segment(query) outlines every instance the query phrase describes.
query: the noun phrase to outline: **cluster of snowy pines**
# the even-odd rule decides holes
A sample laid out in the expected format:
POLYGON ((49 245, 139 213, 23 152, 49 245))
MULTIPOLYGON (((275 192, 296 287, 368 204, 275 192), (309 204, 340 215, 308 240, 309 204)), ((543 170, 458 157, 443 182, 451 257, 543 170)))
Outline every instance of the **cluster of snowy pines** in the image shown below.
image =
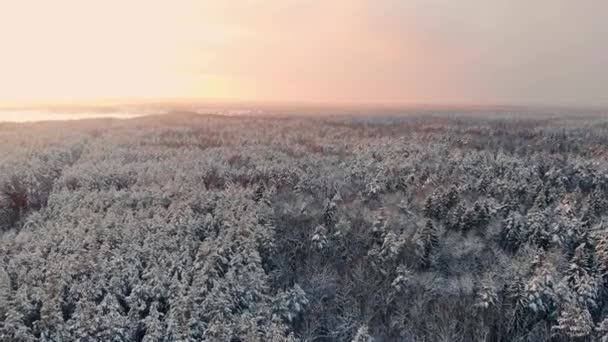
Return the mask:
POLYGON ((94 120, 0 125, 0 341, 228 341, 232 342, 267 341, 608 341, 608 221, 608 120, 594 117, 516 116, 433 115, 396 117, 264 118, 176 114, 127 120, 94 120))

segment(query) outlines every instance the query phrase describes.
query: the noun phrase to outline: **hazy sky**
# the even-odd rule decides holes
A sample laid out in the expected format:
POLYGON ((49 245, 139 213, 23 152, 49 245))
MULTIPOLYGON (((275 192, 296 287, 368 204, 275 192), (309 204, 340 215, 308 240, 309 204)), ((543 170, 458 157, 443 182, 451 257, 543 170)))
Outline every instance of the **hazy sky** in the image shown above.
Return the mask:
POLYGON ((56 100, 147 98, 200 98, 243 100, 366 103, 495 104, 608 105, 608 2, 597 0, 307 0, 207 0, 179 0, 165 1, 143 0, 0 0, 0 104, 56 100))

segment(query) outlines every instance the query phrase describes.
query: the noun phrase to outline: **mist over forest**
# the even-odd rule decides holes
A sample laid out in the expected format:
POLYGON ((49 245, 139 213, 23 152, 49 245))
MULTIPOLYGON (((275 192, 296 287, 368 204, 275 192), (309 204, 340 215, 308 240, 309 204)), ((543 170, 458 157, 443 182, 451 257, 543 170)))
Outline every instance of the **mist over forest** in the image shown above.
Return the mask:
POLYGON ((339 115, 280 115, 268 112, 251 115, 204 115, 185 110, 120 120, 115 118, 0 124, 0 341, 231 341, 348 341, 357 342, 416 341, 607 341, 608 331, 608 117, 601 111, 576 113, 563 110, 519 111, 512 108, 455 111, 445 108, 398 115, 389 111, 374 115, 362 112, 339 115))

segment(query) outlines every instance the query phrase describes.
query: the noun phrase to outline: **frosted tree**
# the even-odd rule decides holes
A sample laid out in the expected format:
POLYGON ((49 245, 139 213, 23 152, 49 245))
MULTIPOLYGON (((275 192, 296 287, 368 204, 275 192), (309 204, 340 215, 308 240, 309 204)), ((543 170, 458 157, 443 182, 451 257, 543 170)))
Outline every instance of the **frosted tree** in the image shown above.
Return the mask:
POLYGON ((474 213, 474 221, 473 225, 476 230, 478 234, 484 236, 487 230, 487 228, 491 218, 489 209, 487 203, 483 202, 483 203, 476 202, 473 209, 474 213))
POLYGON ((391 284, 391 286, 396 293, 401 293, 407 290, 412 276, 412 272, 404 265, 401 265, 396 268, 395 277, 391 284))
POLYGON ((452 185, 453 186, 450 186, 447 192, 442 195, 441 199, 441 203, 443 207, 443 211, 444 213, 455 207, 458 203, 460 199, 459 191, 458 190, 456 186, 452 185))
POLYGON ((463 214, 460 225, 463 232, 467 233, 471 231, 475 231, 477 227, 477 213, 474 208, 468 208, 464 214, 463 214))
POLYGON ((565 216, 556 216, 556 222, 553 227, 552 231, 553 235, 553 241, 560 244, 565 247, 567 255, 573 254, 577 246, 581 244, 588 244, 591 242, 589 236, 589 229, 585 227, 585 224, 575 217, 565 216))
POLYGON ((604 286, 608 285, 608 231, 602 230, 595 235, 594 240, 595 246, 594 246, 597 265, 597 271, 600 277, 602 277, 604 286))
POLYGON ((384 235, 382 245, 373 247, 368 253, 368 255, 371 261, 383 275, 386 275, 394 269, 397 260, 405 243, 406 242, 394 233, 394 232, 390 231, 384 235))
POLYGON ((295 284, 292 288, 276 297, 273 304, 273 319, 281 319, 290 324, 294 322, 304 311, 309 302, 306 296, 306 294, 298 284, 295 284))
POLYGON ((491 279, 485 279, 482 282, 480 287, 477 292, 475 301, 474 306, 482 311, 491 309, 498 305, 498 295, 496 292, 495 287, 491 279))
POLYGON ((545 192, 541 185, 539 185, 537 190, 537 194, 534 200, 534 202, 533 207, 537 209, 542 210, 546 208, 548 203, 547 202, 547 198, 545 194, 545 192))
POLYGON ((266 187, 264 183, 259 183, 257 187, 254 192, 253 197, 254 201, 257 202, 264 201, 262 202, 268 203, 268 199, 266 196, 266 187))
POLYGON ((313 230, 313 234, 311 238, 311 242, 313 243, 314 248, 315 248, 320 251, 324 249, 327 245, 328 243, 327 234, 327 230, 324 225, 319 225, 313 230))
POLYGON ((485 195, 488 194, 491 183, 488 177, 482 177, 479 182, 477 186, 477 191, 481 194, 485 195))
POLYGON ((491 339, 496 330, 497 322, 497 308, 500 307, 499 296, 497 292, 495 283, 491 275, 485 275, 481 283, 476 292, 473 306, 475 310, 476 315, 482 324, 479 326, 478 333, 476 339, 485 338, 491 339))
POLYGON ((40 328, 41 339, 50 341, 61 340, 68 340, 74 337, 69 332, 65 323, 64 317, 68 310, 66 310, 69 306, 59 294, 61 287, 65 288, 68 284, 64 281, 59 279, 58 274, 52 274, 49 278, 48 286, 43 298, 40 313, 39 330, 40 328))
POLYGON ((9 306, 11 295, 11 288, 10 279, 8 274, 3 267, 0 267, 0 321, 2 321, 7 314, 9 306))
MULTIPOLYGON (((284 325, 279 322, 275 322, 273 321, 268 328, 261 332, 257 337, 257 341, 262 342, 294 342, 299 341, 295 336, 286 329, 284 325)), ((256 341, 255 337, 251 339, 246 337, 242 340, 247 341, 256 341)))
POLYGON ((593 260, 591 252, 586 244, 582 244, 577 247, 573 256, 570 261, 569 267, 564 276, 567 283, 573 291, 574 298, 580 306, 594 310, 600 305, 600 289, 602 286, 602 281, 596 274, 593 260))
POLYGON ((144 319, 145 325, 145 334, 142 342, 148 342, 163 341, 165 338, 165 334, 166 328, 162 321, 162 314, 158 310, 158 303, 154 302, 150 307, 148 316, 144 319))
POLYGON ((526 322, 530 315, 528 315, 529 307, 529 300, 526 291, 526 286, 523 279, 521 277, 517 276, 508 284, 505 290, 505 299, 508 310, 508 330, 511 333, 516 333, 522 330, 526 323, 526 322))
POLYGON ((443 210, 442 197, 439 189, 426 198, 424 205, 423 212, 426 218, 436 219, 440 219, 443 215, 443 210))
POLYGON ((529 211, 526 217, 526 231, 527 239, 532 243, 542 248, 548 248, 553 238, 553 235, 548 225, 548 217, 545 211, 541 210, 536 207, 529 211))
POLYGON ((170 290, 170 294, 169 309, 164 319, 167 327, 166 336, 171 340, 186 340, 190 335, 190 329, 188 325, 188 317, 192 315, 191 309, 192 309, 191 297, 187 291, 187 284, 183 284, 179 279, 180 278, 177 274, 171 279, 170 290))
POLYGON ((499 242, 502 247, 508 251, 515 252, 520 246, 524 238, 522 229, 521 216, 517 213, 512 211, 508 215, 506 219, 504 219, 501 232, 500 233, 500 240, 499 242))
POLYGON ((551 314, 555 309, 557 297, 555 290, 555 281, 553 276, 554 272, 550 269, 548 264, 541 258, 534 270, 532 275, 526 284, 525 289, 528 307, 535 313, 541 316, 545 316, 551 314))
POLYGON ((592 335, 594 328, 594 324, 589 310, 583 306, 578 305, 576 301, 572 301, 567 303, 557 319, 558 324, 552 327, 552 330, 574 341, 587 341, 592 335))
POLYGON ((419 260, 420 264, 424 267, 428 267, 432 264, 433 258, 433 254, 438 246, 439 244, 439 234, 434 225, 429 219, 424 226, 419 230, 414 238, 415 249, 415 253, 419 260))
POLYGON ((376 245, 380 245, 383 243, 384 239, 387 229, 387 219, 384 212, 384 208, 381 208, 378 214, 374 219, 372 223, 372 227, 371 232, 373 243, 376 245))
POLYGON ((592 192, 588 198, 588 202, 587 206, 590 213, 594 218, 598 218, 605 213, 608 206, 608 200, 606 199, 605 192, 598 187, 592 192))
POLYGON ((596 334, 600 342, 608 342, 608 318, 604 318, 596 327, 596 334))
POLYGON ((36 340, 30 328, 25 325, 24 320, 23 314, 14 308, 10 308, 5 315, 4 321, 0 327, 0 340, 8 341, 23 342, 32 342, 36 340))
POLYGON ((449 212, 448 219, 446 224, 446 228, 452 231, 458 231, 464 229, 463 224, 464 226, 464 218, 466 211, 465 207, 461 204, 458 204, 454 209, 449 212))
POLYGON ((367 325, 361 325, 358 329, 351 342, 372 342, 375 340, 374 339, 369 333, 367 325))
POLYGON ((489 209, 486 203, 475 202, 474 206, 466 211, 462 217, 460 225, 464 232, 474 231, 476 233, 481 236, 485 235, 490 218, 490 214, 489 209))
POLYGON ((377 176, 375 176, 367 182, 364 192, 366 199, 377 199, 380 195, 384 189, 384 182, 377 176))
POLYGON ((322 217, 323 223, 328 229, 332 229, 335 224, 336 223, 338 218, 337 215, 337 205, 334 199, 333 198, 328 200, 327 200, 324 206, 323 211, 322 217))

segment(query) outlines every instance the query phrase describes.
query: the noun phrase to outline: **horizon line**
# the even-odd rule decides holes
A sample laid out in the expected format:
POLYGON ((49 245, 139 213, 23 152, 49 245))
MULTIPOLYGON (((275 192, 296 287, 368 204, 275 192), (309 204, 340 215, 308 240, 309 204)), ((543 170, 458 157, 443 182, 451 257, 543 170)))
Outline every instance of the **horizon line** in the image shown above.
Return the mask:
POLYGON ((577 104, 514 103, 486 102, 473 103, 457 102, 440 102, 436 103, 395 101, 357 101, 353 102, 339 101, 289 100, 267 100, 207 98, 181 97, 151 98, 127 98, 62 99, 54 100, 28 101, 14 101, 4 104, 0 101, 0 111, 21 110, 89 109, 105 110, 118 109, 115 107, 132 106, 234 106, 238 107, 249 106, 257 106, 270 108, 285 107, 298 107, 302 109, 346 109, 350 110, 365 109, 455 109, 461 108, 476 109, 567 109, 590 110, 608 110, 608 104, 577 104))

